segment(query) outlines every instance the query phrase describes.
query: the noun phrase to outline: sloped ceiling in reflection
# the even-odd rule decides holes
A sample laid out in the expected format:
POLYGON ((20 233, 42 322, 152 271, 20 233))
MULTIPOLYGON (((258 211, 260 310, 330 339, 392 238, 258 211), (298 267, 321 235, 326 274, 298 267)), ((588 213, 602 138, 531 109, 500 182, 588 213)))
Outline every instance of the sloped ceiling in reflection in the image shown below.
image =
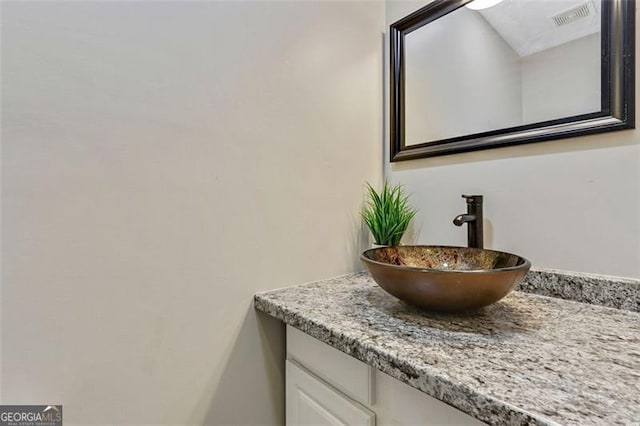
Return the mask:
POLYGON ((478 11, 487 21, 521 57, 527 56, 592 34, 600 32, 601 20, 601 13, 600 0, 505 0, 492 7, 478 11), (553 17, 580 6, 587 6, 591 12, 588 16, 560 26, 556 24, 553 17))

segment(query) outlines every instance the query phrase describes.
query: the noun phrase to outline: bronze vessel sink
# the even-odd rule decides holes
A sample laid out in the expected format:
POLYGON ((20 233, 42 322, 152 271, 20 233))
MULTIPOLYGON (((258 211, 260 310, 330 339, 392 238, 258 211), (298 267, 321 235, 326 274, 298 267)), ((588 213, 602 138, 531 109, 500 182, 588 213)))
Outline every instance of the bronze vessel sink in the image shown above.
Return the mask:
POLYGON ((522 280, 532 265, 528 260, 516 255, 498 251, 474 248, 439 246, 394 246, 367 250, 361 255, 361 259, 369 271, 374 281, 388 293, 410 304, 437 311, 458 311, 476 309, 496 302, 510 293, 522 280))

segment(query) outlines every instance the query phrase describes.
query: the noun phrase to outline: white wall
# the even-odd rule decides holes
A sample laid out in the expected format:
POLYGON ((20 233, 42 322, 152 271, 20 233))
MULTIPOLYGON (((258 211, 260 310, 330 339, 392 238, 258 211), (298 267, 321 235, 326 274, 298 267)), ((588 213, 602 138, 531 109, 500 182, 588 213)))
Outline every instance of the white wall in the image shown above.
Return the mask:
POLYGON ((599 88, 601 67, 600 42, 601 35, 597 33, 522 58, 522 116, 524 124, 537 122, 592 112, 600 111, 601 93, 599 88))
MULTIPOLYGON (((396 163, 388 163, 388 140, 385 145, 386 174, 392 181, 404 183, 420 211, 414 225, 413 240, 420 243, 466 245, 466 230, 452 225, 452 218, 466 209, 460 194, 485 194, 486 246, 527 256, 535 266, 635 277, 640 277, 640 130, 628 130, 577 138, 396 163)), ((425 2, 386 1, 386 20, 389 24, 422 6, 425 2)))
POLYGON ((382 2, 62 2, 2 2, 2 148, 3 258, 2 297, 2 387, 4 404, 64 403, 65 424, 281 424, 283 419, 283 336, 280 322, 255 315, 251 303, 255 292, 346 273, 361 268, 357 258, 360 242, 358 214, 365 180, 380 182, 382 126, 382 2))
POLYGON ((487 22, 478 12, 463 8, 408 34, 405 38, 405 117, 406 125, 405 136, 406 144, 410 145, 520 125, 522 121, 521 65, 519 56, 487 22))

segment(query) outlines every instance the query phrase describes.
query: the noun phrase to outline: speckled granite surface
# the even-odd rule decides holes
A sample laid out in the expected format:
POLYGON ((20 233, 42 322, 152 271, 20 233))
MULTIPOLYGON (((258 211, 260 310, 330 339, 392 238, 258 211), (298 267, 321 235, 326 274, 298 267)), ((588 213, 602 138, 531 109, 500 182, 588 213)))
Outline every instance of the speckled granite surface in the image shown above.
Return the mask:
POLYGON ((586 273, 570 272, 539 268, 531 268, 525 279, 519 286, 519 290, 531 293, 581 302, 640 312, 640 280, 627 278, 611 277, 586 273))
POLYGON ((479 419, 494 425, 594 425, 640 425, 640 314, 631 312, 519 292, 513 293, 498 303, 471 314, 433 314, 411 307, 387 294, 372 281, 365 272, 255 295, 255 307, 358 359, 479 419))

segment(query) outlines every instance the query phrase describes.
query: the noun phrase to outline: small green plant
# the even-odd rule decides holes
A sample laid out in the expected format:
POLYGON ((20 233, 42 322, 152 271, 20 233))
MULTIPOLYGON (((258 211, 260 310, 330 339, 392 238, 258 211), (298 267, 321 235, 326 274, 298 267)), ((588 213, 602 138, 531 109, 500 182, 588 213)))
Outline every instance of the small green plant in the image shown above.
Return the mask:
POLYGON ((411 220, 418 211, 410 207, 408 203, 408 195, 405 194, 404 189, 400 184, 391 187, 386 180, 380 193, 379 193, 367 182, 368 199, 361 214, 365 223, 370 230, 374 238, 376 244, 393 246, 398 245, 411 220))

